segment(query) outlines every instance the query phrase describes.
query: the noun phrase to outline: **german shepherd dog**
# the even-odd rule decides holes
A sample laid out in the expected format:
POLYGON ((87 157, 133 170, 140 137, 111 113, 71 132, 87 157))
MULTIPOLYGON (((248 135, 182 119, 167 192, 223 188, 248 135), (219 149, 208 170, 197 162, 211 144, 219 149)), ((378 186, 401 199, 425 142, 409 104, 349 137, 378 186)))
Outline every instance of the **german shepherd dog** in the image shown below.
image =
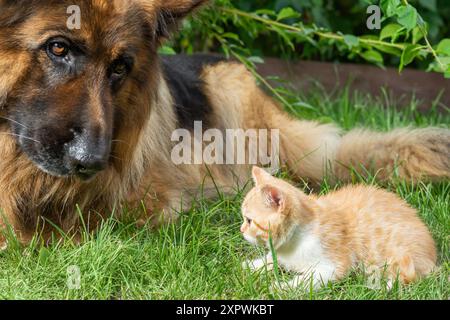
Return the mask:
MULTIPOLYGON (((280 129, 280 161, 296 178, 316 182, 328 175, 342 181, 350 181, 352 169, 363 173, 370 169, 380 180, 388 180, 394 175, 407 180, 440 180, 450 177, 450 130, 433 128, 417 129, 399 129, 385 134, 358 129, 345 134, 336 125, 298 120, 291 117, 256 85, 253 75, 242 64, 204 55, 159 57, 157 52, 160 45, 182 18, 207 1, 198 0, 0 0, 0 227, 14 232, 22 243, 27 244, 37 233, 44 242, 56 231, 76 236, 82 218, 94 230, 101 219, 111 214, 139 208, 135 221, 156 223, 174 220, 178 212, 189 208, 200 190, 207 198, 216 195, 216 189, 232 190, 236 183, 247 181, 250 175, 250 165, 175 165, 171 158, 172 134, 178 127, 193 131, 194 121, 202 121, 204 128, 280 129), (80 9, 81 29, 70 29, 67 25, 67 8, 73 4, 80 9)), ((6 236, 0 242, 6 246, 6 236)))

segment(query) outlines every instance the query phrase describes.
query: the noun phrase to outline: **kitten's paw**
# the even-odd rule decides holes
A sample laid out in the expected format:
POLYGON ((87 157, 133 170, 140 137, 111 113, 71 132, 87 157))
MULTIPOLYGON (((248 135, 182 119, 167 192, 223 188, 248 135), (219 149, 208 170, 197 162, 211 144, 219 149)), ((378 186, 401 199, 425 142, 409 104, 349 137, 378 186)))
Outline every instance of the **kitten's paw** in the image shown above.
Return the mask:
POLYGON ((388 279, 386 283, 385 287, 387 291, 391 291, 393 289, 395 281, 392 279, 388 279))
POLYGON ((273 293, 277 292, 288 291, 291 289, 292 289, 290 283, 288 282, 275 282, 270 288, 271 292, 273 293))
POLYGON ((302 287, 302 283, 300 283, 292 281, 287 281, 289 282, 277 282, 273 284, 270 288, 270 292, 273 294, 279 293, 290 292, 290 291, 298 289, 300 287, 302 287))
POLYGON ((325 285, 324 282, 307 274, 303 275, 296 276, 291 280, 287 282, 277 283, 272 286, 273 292, 278 291, 288 291, 297 290, 302 291, 308 293, 312 291, 317 291, 325 285))
POLYGON ((366 280, 366 285, 369 289, 374 290, 380 290, 382 287, 381 283, 382 277, 382 272, 379 267, 373 266, 368 266, 366 270, 367 279, 366 280))
MULTIPOLYGON (((264 260, 265 259, 258 259, 254 260, 247 260, 242 263, 242 267, 245 269, 249 269, 255 271, 264 268, 264 267, 266 264, 264 260)), ((268 266, 269 268, 269 265, 268 266)))
POLYGON ((269 287, 269 292, 273 295, 279 294, 286 290, 283 288, 285 284, 286 283, 279 283, 277 282, 273 284, 269 287))
POLYGON ((374 290, 380 290, 384 289, 388 291, 392 289, 395 282, 394 279, 392 279, 388 277, 386 279, 384 269, 379 267, 373 266, 369 266, 366 270, 367 279, 366 281, 366 285, 369 289, 374 290))

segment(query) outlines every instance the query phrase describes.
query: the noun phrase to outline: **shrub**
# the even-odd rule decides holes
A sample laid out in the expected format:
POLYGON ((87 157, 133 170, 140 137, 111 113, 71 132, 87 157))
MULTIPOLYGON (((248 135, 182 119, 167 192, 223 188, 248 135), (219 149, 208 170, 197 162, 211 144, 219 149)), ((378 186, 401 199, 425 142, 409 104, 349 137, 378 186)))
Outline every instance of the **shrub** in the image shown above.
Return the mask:
POLYGON ((278 56, 294 59, 332 60, 374 63, 380 67, 398 65, 400 72, 407 64, 418 68, 443 73, 446 77, 450 77, 450 39, 446 39, 449 35, 450 2, 443 0, 379 0, 333 0, 329 1, 319 0, 216 0, 214 4, 196 15, 185 23, 183 30, 173 44, 176 51, 190 53, 196 51, 219 51, 239 59, 251 67, 264 56, 278 56), (366 23, 368 16, 366 10, 370 4, 380 5, 383 15, 381 30, 368 30, 366 23))

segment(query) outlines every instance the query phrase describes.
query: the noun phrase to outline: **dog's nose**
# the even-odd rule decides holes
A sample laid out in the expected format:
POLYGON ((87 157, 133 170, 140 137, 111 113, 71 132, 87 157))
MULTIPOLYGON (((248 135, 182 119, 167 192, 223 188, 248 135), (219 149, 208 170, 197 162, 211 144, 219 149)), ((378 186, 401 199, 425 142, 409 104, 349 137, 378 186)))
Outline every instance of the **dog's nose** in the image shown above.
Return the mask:
POLYGON ((83 180, 88 180, 94 177, 98 173, 106 168, 109 162, 111 146, 111 139, 108 135, 104 137, 94 130, 88 130, 79 130, 82 132, 75 135, 73 140, 67 144, 66 154, 71 173, 83 180))
POLYGON ((96 174, 105 169, 107 165, 107 161, 102 157, 94 155, 84 155, 86 156, 76 157, 72 158, 71 161, 74 172, 77 176, 84 180, 88 180, 95 176, 96 174))

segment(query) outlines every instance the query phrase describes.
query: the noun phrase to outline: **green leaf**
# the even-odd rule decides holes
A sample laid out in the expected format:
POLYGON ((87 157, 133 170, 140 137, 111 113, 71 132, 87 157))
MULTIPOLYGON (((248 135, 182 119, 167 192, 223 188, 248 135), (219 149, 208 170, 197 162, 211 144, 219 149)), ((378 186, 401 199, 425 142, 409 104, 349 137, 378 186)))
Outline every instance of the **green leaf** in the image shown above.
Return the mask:
POLYGON ((381 0, 380 3, 381 8, 382 8, 384 13, 389 17, 394 16, 396 13, 397 9, 401 4, 400 0, 381 0))
POLYGON ((423 32, 422 32, 421 28, 417 27, 415 27, 412 32, 412 43, 415 44, 419 42, 424 36, 423 32))
POLYGON ((369 50, 359 54, 361 57, 370 62, 378 64, 383 64, 384 60, 383 61, 383 56, 377 51, 373 50, 369 50))
POLYGON ((443 39, 438 45, 436 51, 437 53, 442 54, 449 56, 450 56, 450 39, 443 39))
POLYGON ((39 252, 39 256, 38 257, 39 264, 45 265, 51 255, 50 251, 46 248, 41 248, 39 252))
POLYGON ((444 65, 444 77, 446 78, 450 78, 450 57, 440 58, 441 63, 445 64, 444 65))
POLYGON ((424 7, 425 8, 429 9, 431 11, 436 12, 437 10, 437 1, 435 0, 419 0, 420 5, 424 7))
POLYGON ((432 62, 429 66, 428 65, 427 71, 431 71, 443 73, 444 72, 449 72, 450 66, 450 57, 448 57, 438 56, 440 63, 437 62, 437 60, 432 62))
POLYGON ((271 29, 277 33, 285 42, 292 50, 295 50, 295 47, 292 41, 288 35, 288 33, 284 32, 284 30, 283 29, 276 26, 271 26, 271 29))
POLYGON ((176 52, 172 47, 166 46, 162 46, 158 51, 160 54, 165 55, 175 55, 176 53, 176 52))
POLYGON ((247 58, 249 59, 248 60, 252 62, 253 63, 259 64, 263 64, 264 62, 264 60, 260 57, 256 56, 252 56, 247 58))
POLYGON ((362 35, 358 37, 361 39, 368 39, 375 40, 379 40, 379 36, 373 35, 362 35))
POLYGON ((438 56, 439 59, 441 63, 445 65, 446 66, 450 66, 450 57, 448 57, 438 56))
POLYGON ((273 10, 267 9, 260 9, 255 11, 255 14, 260 15, 276 16, 276 14, 273 10))
POLYGON ((383 28, 380 34, 380 40, 390 38, 393 40, 395 39, 397 35, 404 27, 398 24, 396 24, 392 23, 394 24, 389 24, 383 28))
POLYGON ((418 18, 418 14, 416 9, 410 5, 408 4, 409 5, 399 7, 396 12, 396 13, 398 17, 397 21, 409 31, 413 29, 417 24, 418 18))
POLYGON ((223 36, 221 37, 233 39, 235 40, 239 40, 239 36, 237 34, 228 32, 221 35, 223 36))
POLYGON ((316 110, 316 108, 312 106, 312 105, 305 102, 299 101, 292 104, 292 106, 299 108, 303 108, 312 110, 316 110))
POLYGON ((403 52, 400 63, 399 70, 401 72, 405 66, 406 66, 412 62, 420 53, 421 46, 419 45, 408 45, 403 52))
POLYGON ((359 45, 359 41, 358 37, 351 35, 344 35, 343 37, 344 41, 351 50, 353 47, 357 47, 359 45))
POLYGON ((285 19, 296 18, 300 17, 300 14, 290 7, 285 7, 287 8, 283 8, 279 13, 277 17, 277 21, 280 21, 285 19))
POLYGON ((383 45, 373 44, 372 47, 382 52, 390 54, 396 56, 400 57, 402 54, 402 50, 397 48, 386 45, 383 45))
POLYGON ((277 254, 274 246, 273 243, 272 233, 270 229, 270 224, 269 226, 269 245, 272 256, 273 264, 273 269, 275 277, 278 283, 279 283, 279 274, 278 263, 277 254))

